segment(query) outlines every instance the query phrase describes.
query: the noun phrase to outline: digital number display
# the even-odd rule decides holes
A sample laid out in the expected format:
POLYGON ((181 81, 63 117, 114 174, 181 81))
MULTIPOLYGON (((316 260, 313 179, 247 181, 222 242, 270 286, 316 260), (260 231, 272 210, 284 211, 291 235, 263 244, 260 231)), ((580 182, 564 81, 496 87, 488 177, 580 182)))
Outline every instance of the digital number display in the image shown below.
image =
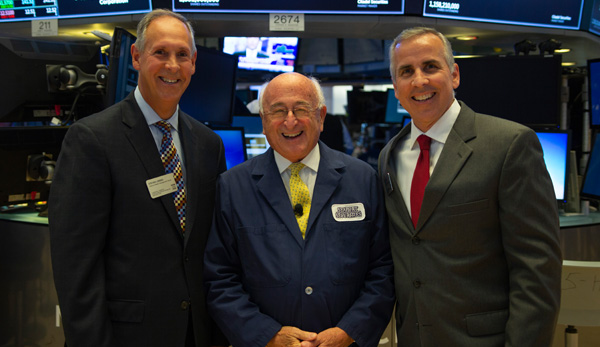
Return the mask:
POLYGON ((456 0, 448 1, 424 0, 423 16, 496 23, 579 30, 583 8, 583 0, 526 0, 456 0))
POLYGON ((259 1, 237 0, 173 0, 173 11, 186 12, 259 13, 275 13, 288 12, 292 13, 335 14, 404 14, 404 0, 343 0, 329 1, 317 0, 295 1, 267 0, 259 1))
POLYGON ((152 10, 151 0, 0 0, 0 22, 18 21, 46 19, 53 18, 72 18, 77 17, 100 16, 119 15, 126 14, 145 13, 152 10))

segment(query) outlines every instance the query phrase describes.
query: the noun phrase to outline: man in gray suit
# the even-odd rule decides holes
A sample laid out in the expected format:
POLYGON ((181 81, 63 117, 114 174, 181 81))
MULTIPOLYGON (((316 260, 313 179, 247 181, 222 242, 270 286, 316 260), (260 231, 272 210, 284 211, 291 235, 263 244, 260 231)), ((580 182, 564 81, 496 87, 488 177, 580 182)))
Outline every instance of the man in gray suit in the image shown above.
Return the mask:
POLYGON ((183 16, 164 10, 154 10, 139 22, 137 42, 131 47, 134 68, 139 71, 138 87, 122 101, 99 113, 82 119, 71 126, 64 140, 49 201, 49 217, 52 263, 67 345, 71 347, 84 346, 174 346, 178 347, 228 345, 208 315, 202 277, 203 256, 213 212, 217 176, 226 169, 223 145, 218 135, 180 110, 178 103, 195 70, 196 52, 192 27, 183 16))
POLYGON ((459 69, 453 58, 450 43, 441 33, 429 28, 412 28, 403 31, 390 46, 390 68, 396 97, 412 117, 412 124, 404 128, 383 149, 379 158, 379 173, 385 189, 386 208, 389 216, 390 238, 394 263, 397 304, 396 313, 399 346, 551 346, 560 301, 561 255, 558 240, 559 224, 557 206, 551 181, 545 166, 541 147, 536 135, 531 129, 513 122, 476 113, 453 96, 460 81, 459 69), (417 192, 422 189, 422 201, 417 192), (427 138, 417 140, 423 133, 427 138))

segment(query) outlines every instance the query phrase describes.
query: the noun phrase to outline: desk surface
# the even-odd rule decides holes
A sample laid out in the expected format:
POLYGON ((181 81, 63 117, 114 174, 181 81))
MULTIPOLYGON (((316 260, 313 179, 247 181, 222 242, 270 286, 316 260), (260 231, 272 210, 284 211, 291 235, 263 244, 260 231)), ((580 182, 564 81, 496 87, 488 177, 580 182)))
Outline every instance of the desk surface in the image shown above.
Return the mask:
MULTIPOLYGON (((560 221, 560 227, 562 228, 579 227, 600 224, 600 212, 590 212, 590 215, 583 215, 561 216, 559 217, 560 221)), ((30 210, 25 210, 23 211, 16 211, 5 213, 0 213, 0 220, 4 220, 28 223, 41 224, 48 224, 48 221, 47 217, 39 217, 37 212, 33 212, 30 210)))

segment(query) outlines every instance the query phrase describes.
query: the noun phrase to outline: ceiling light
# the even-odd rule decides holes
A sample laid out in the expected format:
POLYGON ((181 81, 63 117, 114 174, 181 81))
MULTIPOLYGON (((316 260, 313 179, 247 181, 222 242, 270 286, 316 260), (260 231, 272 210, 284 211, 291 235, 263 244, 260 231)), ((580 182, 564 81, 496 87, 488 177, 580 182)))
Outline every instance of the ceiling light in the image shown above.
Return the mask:
POLYGON ((476 36, 457 36, 456 39, 462 41, 469 41, 478 39, 478 37, 476 36))
POLYGON ((565 66, 574 66, 577 64, 574 62, 562 62, 562 64, 560 65, 565 66))
POLYGON ((571 49, 567 48, 560 48, 562 49, 558 49, 554 50, 554 53, 567 53, 571 52, 571 49))

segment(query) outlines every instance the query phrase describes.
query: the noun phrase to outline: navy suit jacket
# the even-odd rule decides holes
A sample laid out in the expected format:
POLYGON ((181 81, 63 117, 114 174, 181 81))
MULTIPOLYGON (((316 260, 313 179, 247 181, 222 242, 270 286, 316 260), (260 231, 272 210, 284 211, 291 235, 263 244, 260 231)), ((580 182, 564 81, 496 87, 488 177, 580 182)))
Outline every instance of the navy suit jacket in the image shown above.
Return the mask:
POLYGON ((206 310, 202 276, 203 253, 211 223, 217 177, 226 167, 223 145, 219 137, 206 127, 182 112, 179 113, 179 125, 186 166, 187 217, 185 239, 182 234, 171 194, 152 199, 145 181, 165 174, 155 142, 132 92, 126 99, 99 113, 82 119, 71 126, 65 138, 58 161, 49 201, 49 220, 53 269, 66 339, 69 346, 184 346, 190 308, 193 315, 194 329, 198 347, 214 345, 215 328, 206 310))
POLYGON ((380 153, 379 170, 386 192, 385 197, 390 225, 390 240, 393 254, 397 301, 396 314, 399 346, 415 347, 454 346, 551 346, 560 303, 561 255, 558 241, 559 225, 557 204, 552 184, 544 163, 541 146, 536 135, 531 129, 513 122, 476 113, 461 102, 461 111, 448 137, 426 188, 417 227, 413 225, 402 195, 410 193, 401 191, 397 184, 394 150, 399 140, 410 133, 410 126, 405 127, 380 153))
POLYGON ((376 346, 390 319, 394 301, 391 260, 383 199, 376 172, 366 163, 329 148, 320 141, 321 157, 312 200, 306 235, 303 239, 271 148, 264 154, 232 168, 220 177, 217 190, 216 214, 206 250, 205 271, 209 309, 215 320, 235 347, 264 346, 285 325, 294 326, 307 331, 319 332, 337 326, 354 338, 359 346, 376 346), (359 204, 364 206, 364 214, 346 213, 359 204))

